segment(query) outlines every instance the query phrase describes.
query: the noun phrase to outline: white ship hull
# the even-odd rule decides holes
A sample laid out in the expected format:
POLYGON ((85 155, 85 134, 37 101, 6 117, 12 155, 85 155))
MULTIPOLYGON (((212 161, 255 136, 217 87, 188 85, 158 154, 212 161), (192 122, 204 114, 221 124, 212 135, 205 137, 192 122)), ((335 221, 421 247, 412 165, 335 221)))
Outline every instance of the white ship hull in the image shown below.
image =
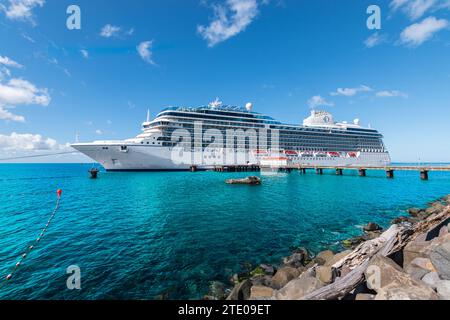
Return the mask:
MULTIPOLYGON (((256 158, 249 152, 242 156, 238 159, 234 158, 233 161, 226 161, 227 157, 226 153, 223 149, 206 152, 196 156, 192 155, 190 161, 179 161, 173 148, 158 146, 115 144, 107 144, 89 143, 87 144, 75 144, 71 146, 86 155, 102 165, 107 171, 154 171, 177 170, 189 170, 194 164, 199 169, 206 169, 222 165, 233 165, 260 164, 260 157, 256 158)), ((360 152, 357 157, 330 157, 318 158, 312 157, 305 159, 298 157, 289 157, 289 162, 294 165, 301 164, 307 165, 336 166, 385 166, 391 163, 389 153, 378 153, 360 152)))

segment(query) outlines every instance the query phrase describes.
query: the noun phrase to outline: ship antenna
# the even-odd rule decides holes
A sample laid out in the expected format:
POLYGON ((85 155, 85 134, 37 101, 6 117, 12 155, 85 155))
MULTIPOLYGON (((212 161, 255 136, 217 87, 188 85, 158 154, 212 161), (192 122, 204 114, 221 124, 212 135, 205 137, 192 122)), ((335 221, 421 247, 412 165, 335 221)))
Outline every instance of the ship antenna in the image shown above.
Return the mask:
POLYGON ((147 113, 147 122, 150 122, 150 112, 148 108, 147 113))

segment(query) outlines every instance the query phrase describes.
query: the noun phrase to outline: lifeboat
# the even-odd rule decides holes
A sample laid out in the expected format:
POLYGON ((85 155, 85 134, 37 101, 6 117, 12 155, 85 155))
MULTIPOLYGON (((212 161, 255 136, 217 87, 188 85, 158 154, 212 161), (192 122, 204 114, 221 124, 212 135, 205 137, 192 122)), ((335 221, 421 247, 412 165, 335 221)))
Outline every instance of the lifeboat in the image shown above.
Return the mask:
POLYGON ((328 152, 328 156, 333 158, 337 158, 341 156, 340 153, 336 152, 328 152))
POLYGON ((285 150, 284 153, 286 156, 298 156, 298 152, 291 150, 285 150))
POLYGON ((358 156, 359 155, 355 152, 349 152, 348 154, 347 152, 347 157, 352 158, 357 158, 358 156))

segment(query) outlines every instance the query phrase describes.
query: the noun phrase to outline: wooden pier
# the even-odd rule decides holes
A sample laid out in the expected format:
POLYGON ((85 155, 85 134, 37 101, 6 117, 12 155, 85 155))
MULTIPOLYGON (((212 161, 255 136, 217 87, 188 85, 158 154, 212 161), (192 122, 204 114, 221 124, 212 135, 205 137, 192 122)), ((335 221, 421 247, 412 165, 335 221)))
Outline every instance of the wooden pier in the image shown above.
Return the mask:
POLYGON ((450 172, 450 166, 323 166, 301 165, 275 166, 244 165, 232 165, 230 166, 215 166, 212 171, 221 172, 240 172, 271 171, 285 172, 289 173, 297 169, 301 174, 306 174, 308 170, 314 170, 319 175, 323 175, 324 170, 334 170, 337 176, 342 176, 345 171, 357 171, 360 177, 367 177, 367 171, 375 170, 376 171, 385 171, 387 179, 393 179, 395 175, 395 171, 417 171, 420 175, 421 180, 429 180, 429 172, 450 172))
MULTIPOLYGON (((420 178, 423 180, 429 180, 429 172, 450 172, 450 166, 322 166, 300 165, 283 166, 281 171, 286 171, 286 169, 294 170, 298 170, 304 174, 309 170, 315 170, 316 174, 322 175, 324 170, 335 170, 337 176, 342 176, 345 170, 349 170, 358 171, 358 175, 361 177, 366 177, 369 170, 384 171, 386 172, 386 177, 393 180, 395 171, 416 171, 420 173, 420 178)), ((262 166, 260 168, 261 170, 268 169, 276 169, 276 167, 262 166)))

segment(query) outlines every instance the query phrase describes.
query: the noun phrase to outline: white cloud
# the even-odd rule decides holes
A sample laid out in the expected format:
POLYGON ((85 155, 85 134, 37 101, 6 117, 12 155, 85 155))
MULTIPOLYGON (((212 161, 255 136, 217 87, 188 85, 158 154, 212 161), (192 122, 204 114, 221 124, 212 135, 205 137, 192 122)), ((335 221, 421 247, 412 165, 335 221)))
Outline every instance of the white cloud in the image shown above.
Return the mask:
POLYGON ((18 122, 25 122, 25 118, 23 116, 17 115, 16 115, 5 109, 1 107, 0 108, 0 120, 4 120, 18 122))
POLYGON ((407 98, 408 96, 407 94, 397 90, 383 90, 385 91, 380 91, 376 93, 376 96, 382 98, 394 97, 398 97, 407 98))
POLYGON ((375 32, 364 41, 365 46, 368 48, 372 48, 383 43, 387 41, 386 36, 381 34, 377 32, 375 32))
POLYGON ((390 7, 395 11, 401 9, 409 18, 415 20, 423 16, 427 12, 431 10, 444 1, 449 1, 447 0, 391 0, 390 7))
POLYGON ((0 64, 8 67, 21 68, 23 68, 23 66, 15 61, 5 56, 0 56, 0 64))
POLYGON ((94 132, 98 135, 102 135, 104 133, 99 129, 98 129, 94 132))
POLYGON ((109 24, 106 24, 101 30, 100 35, 107 38, 115 36, 117 36, 121 30, 121 28, 120 27, 109 24))
POLYGON ((66 146, 58 144, 56 140, 49 138, 45 138, 38 134, 19 134, 14 132, 9 135, 0 135, 0 149, 6 151, 31 151, 54 150, 60 150, 66 148, 66 146))
POLYGON ((5 67, 1 67, 0 70, 0 81, 6 78, 9 78, 11 75, 11 73, 9 69, 5 67))
POLYGON ((330 95, 335 96, 348 96, 346 97, 354 96, 360 92, 369 92, 373 90, 369 87, 364 85, 359 86, 361 87, 353 88, 338 88, 335 92, 331 92, 330 95))
POLYGON ((403 30, 400 36, 400 41, 404 44, 415 47, 419 46, 428 40, 432 38, 435 33, 445 28, 449 25, 448 21, 444 19, 437 19, 434 17, 429 17, 418 23, 414 23, 403 30))
POLYGON ((319 106, 334 106, 334 103, 328 101, 324 98, 319 95, 316 95, 309 99, 307 103, 310 108, 315 108, 319 106))
POLYGON ((83 49, 81 49, 80 52, 85 59, 89 58, 89 52, 87 50, 83 49))
POLYGON ((6 106, 29 105, 35 104, 38 105, 46 106, 51 102, 51 98, 46 88, 42 89, 38 88, 33 84, 27 81, 22 79, 18 79, 14 78, 9 80, 8 82, 4 84, 0 83, 0 106, 6 106))
POLYGON ((252 22, 258 14, 258 5, 257 0, 228 0, 223 4, 217 4, 213 6, 214 12, 214 17, 208 26, 198 26, 197 29, 198 33, 208 42, 208 46, 212 47, 219 43, 224 41, 238 34, 246 29, 252 22))
POLYGON ((33 22, 33 9, 36 7, 43 7, 45 3, 45 0, 8 0, 9 4, 7 5, 0 5, 0 11, 4 11, 7 17, 12 20, 28 20, 33 22))
POLYGON ((155 65, 155 63, 153 60, 153 52, 151 51, 153 43, 153 41, 144 41, 139 44, 136 49, 141 58, 147 63, 155 65))

